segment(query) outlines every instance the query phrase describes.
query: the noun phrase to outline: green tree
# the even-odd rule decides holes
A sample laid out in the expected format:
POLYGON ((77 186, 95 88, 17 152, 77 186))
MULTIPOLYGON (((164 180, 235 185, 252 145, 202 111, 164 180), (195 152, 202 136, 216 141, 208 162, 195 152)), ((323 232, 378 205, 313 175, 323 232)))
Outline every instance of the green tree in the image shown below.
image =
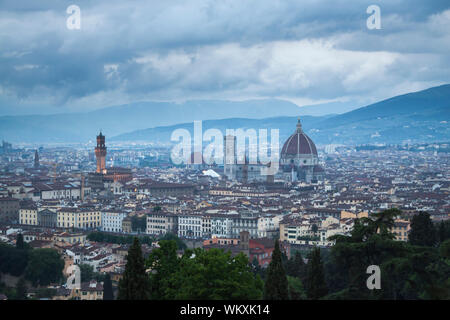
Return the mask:
POLYGON ((19 233, 17 236, 16 243, 16 248, 19 249, 24 249, 24 243, 23 234, 19 233))
POLYGON ((282 256, 278 240, 276 240, 274 249, 272 255, 272 259, 270 263, 266 272, 266 278, 264 290, 264 299, 269 300, 288 300, 289 298, 288 283, 282 260, 282 256))
MULTIPOLYGON (((103 232, 92 232, 88 234, 87 239, 91 241, 99 242, 103 242, 119 244, 132 244, 134 239, 134 237, 130 235, 126 236, 123 236, 111 234, 103 232)), ((140 243, 144 244, 151 245, 154 239, 148 236, 139 236, 140 243)))
POLYGON ((93 266, 84 263, 78 265, 80 269, 81 281, 82 282, 88 282, 94 279, 95 279, 95 273, 93 267, 93 266))
POLYGON ((374 232, 379 234, 383 237, 393 239, 394 235, 391 232, 392 227, 393 229, 395 219, 401 214, 401 211, 395 208, 391 208, 393 209, 384 210, 373 215, 374 220, 372 224, 374 228, 374 232))
POLYGON ((27 298, 27 288, 25 279, 22 276, 16 284, 16 292, 15 299, 18 300, 26 300, 27 298))
POLYGON ((160 242, 162 240, 174 240, 176 243, 178 250, 184 250, 188 247, 187 246, 176 234, 172 233, 167 233, 165 234, 159 238, 160 242))
POLYGON ((29 256, 29 250, 22 249, 18 249, 15 247, 4 243, 0 243, 0 272, 6 273, 10 274, 14 276, 22 276, 28 264, 29 256))
POLYGON ((258 260, 255 255, 254 257, 251 264, 250 265, 253 272, 255 276, 258 275, 263 279, 265 278, 265 272, 264 270, 260 265, 258 260))
POLYGON ((174 282, 171 283, 171 287, 178 287, 178 290, 172 291, 175 299, 179 299, 222 300, 226 299, 241 300, 252 300, 262 298, 263 283, 259 276, 252 273, 248 261, 248 257, 241 253, 233 257, 229 251, 225 252, 220 249, 214 249, 206 250, 198 248, 192 251, 188 250, 180 260, 180 266, 177 273, 171 278, 174 282))
POLYGON ((103 300, 114 300, 113 290, 112 286, 112 282, 109 274, 107 273, 104 280, 103 287, 103 300))
POLYGON ((41 249, 33 249, 30 253, 30 259, 25 271, 25 275, 26 279, 30 280, 34 286, 41 285, 47 285, 51 283, 59 283, 63 279, 63 275, 64 261, 56 250, 52 249, 45 248, 41 249))
POLYGON ((425 212, 421 212, 413 217, 411 223, 411 229, 409 233, 408 240, 412 245, 427 246, 434 246, 436 243, 436 231, 429 214, 425 212))
POLYGON ((325 280, 324 269, 322 259, 321 261, 320 249, 316 247, 310 253, 308 259, 306 281, 306 290, 308 299, 312 299, 314 300, 319 299, 323 297, 328 293, 328 289, 325 280))
POLYGON ((145 269, 141 246, 137 237, 135 237, 133 243, 128 252, 127 261, 122 279, 119 282, 119 289, 118 300, 144 300, 149 298, 149 279, 145 269))
POLYGON ((302 282, 299 278, 290 276, 287 276, 288 282, 290 300, 306 300, 307 298, 302 282))
POLYGON ((177 291, 177 286, 172 279, 173 276, 179 272, 180 261, 177 256, 177 244, 175 240, 160 240, 158 243, 160 247, 156 249, 152 250, 146 262, 146 266, 151 269, 150 279, 151 295, 152 299, 173 299, 174 295, 173 290, 177 291))
POLYGON ((450 260, 450 239, 447 240, 441 243, 439 250, 440 250, 440 255, 445 259, 446 259, 450 260))
POLYGON ((450 239, 450 220, 446 220, 448 221, 442 221, 439 223, 438 234, 439 242, 442 243, 448 239, 450 239))
POLYGON ((302 280, 303 281, 305 277, 306 273, 306 266, 304 261, 301 255, 301 252, 297 250, 295 253, 294 257, 293 257, 288 261, 286 269, 286 274, 289 276, 296 277, 302 280))
POLYGON ((159 242, 160 248, 153 250, 147 261, 147 266, 151 268, 151 284, 152 298, 166 300, 177 299, 200 300, 221 299, 260 299, 262 295, 263 283, 259 276, 253 274, 247 258, 243 253, 233 256, 228 252, 218 249, 205 250, 201 248, 186 250, 181 258, 177 257, 175 240, 164 240, 159 242))
POLYGON ((380 228, 375 228, 375 219, 357 219, 350 236, 335 236, 336 244, 331 248, 331 252, 326 263, 326 277, 331 293, 325 299, 447 299, 450 288, 449 276, 450 272, 450 266, 437 248, 431 247, 415 246, 410 244, 392 240, 388 232, 382 232, 380 228), (366 270, 369 265, 379 265, 381 269, 381 290, 367 290, 366 283, 367 278, 366 270))

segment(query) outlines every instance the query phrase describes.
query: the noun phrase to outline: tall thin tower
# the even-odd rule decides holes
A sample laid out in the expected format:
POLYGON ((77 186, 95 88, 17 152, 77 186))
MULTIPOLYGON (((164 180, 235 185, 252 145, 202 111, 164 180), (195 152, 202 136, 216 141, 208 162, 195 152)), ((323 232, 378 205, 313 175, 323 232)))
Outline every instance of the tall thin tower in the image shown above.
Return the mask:
POLYGON ((227 178, 231 180, 235 180, 236 178, 236 136, 230 135, 228 135, 224 137, 224 173, 227 178))
POLYGON ((39 151, 35 150, 34 161, 34 168, 38 168, 40 167, 39 156, 38 152, 39 151))
POLYGON ((97 137, 97 145, 95 149, 95 153, 97 162, 97 168, 96 172, 99 173, 106 173, 106 168, 105 161, 107 150, 107 149, 105 145, 105 136, 103 136, 101 131, 100 133, 97 137))

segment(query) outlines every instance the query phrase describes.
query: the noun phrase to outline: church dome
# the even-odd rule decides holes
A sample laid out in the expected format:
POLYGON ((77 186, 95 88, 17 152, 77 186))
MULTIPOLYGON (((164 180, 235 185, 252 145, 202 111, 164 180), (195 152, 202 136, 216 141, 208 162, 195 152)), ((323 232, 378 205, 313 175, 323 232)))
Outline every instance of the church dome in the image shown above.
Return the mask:
POLYGON ((297 126, 295 133, 290 136, 286 141, 283 146, 281 152, 281 157, 303 155, 313 155, 317 156, 317 150, 315 145, 313 141, 303 132, 301 124, 299 118, 296 128, 297 126))

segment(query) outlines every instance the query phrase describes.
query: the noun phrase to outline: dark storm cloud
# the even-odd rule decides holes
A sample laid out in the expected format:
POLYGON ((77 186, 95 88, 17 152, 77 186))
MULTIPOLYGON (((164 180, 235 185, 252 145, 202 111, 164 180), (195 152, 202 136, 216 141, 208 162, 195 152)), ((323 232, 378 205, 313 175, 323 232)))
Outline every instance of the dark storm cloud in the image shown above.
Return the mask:
POLYGON ((89 1, 85 0, 65 1, 21 1, 3 0, 0 4, 0 104, 18 105, 33 102, 52 105, 97 107, 115 101, 129 101, 145 99, 173 100, 215 97, 230 99, 250 97, 284 97, 296 101, 317 101, 367 97, 374 99, 449 81, 450 13, 448 1, 393 0, 385 1, 312 1, 263 1, 206 0, 202 1, 89 1), (375 2, 381 7, 382 30, 370 30, 366 29, 366 8, 375 2), (66 7, 76 3, 81 9, 81 30, 67 30, 66 25, 66 7))

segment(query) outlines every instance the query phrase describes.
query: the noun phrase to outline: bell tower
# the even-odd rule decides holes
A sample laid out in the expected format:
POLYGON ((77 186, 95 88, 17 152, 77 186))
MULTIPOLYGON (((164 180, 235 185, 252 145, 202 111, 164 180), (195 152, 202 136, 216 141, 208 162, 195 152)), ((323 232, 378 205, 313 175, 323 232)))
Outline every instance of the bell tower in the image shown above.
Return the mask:
POLYGON ((38 152, 39 151, 35 150, 34 163, 34 168, 38 168, 40 167, 39 156, 38 152))
POLYGON ((103 133, 100 130, 100 134, 97 137, 97 145, 95 149, 95 153, 97 162, 97 167, 96 172, 99 173, 106 173, 106 168, 105 161, 107 150, 106 146, 105 145, 105 136, 101 134, 103 133))

